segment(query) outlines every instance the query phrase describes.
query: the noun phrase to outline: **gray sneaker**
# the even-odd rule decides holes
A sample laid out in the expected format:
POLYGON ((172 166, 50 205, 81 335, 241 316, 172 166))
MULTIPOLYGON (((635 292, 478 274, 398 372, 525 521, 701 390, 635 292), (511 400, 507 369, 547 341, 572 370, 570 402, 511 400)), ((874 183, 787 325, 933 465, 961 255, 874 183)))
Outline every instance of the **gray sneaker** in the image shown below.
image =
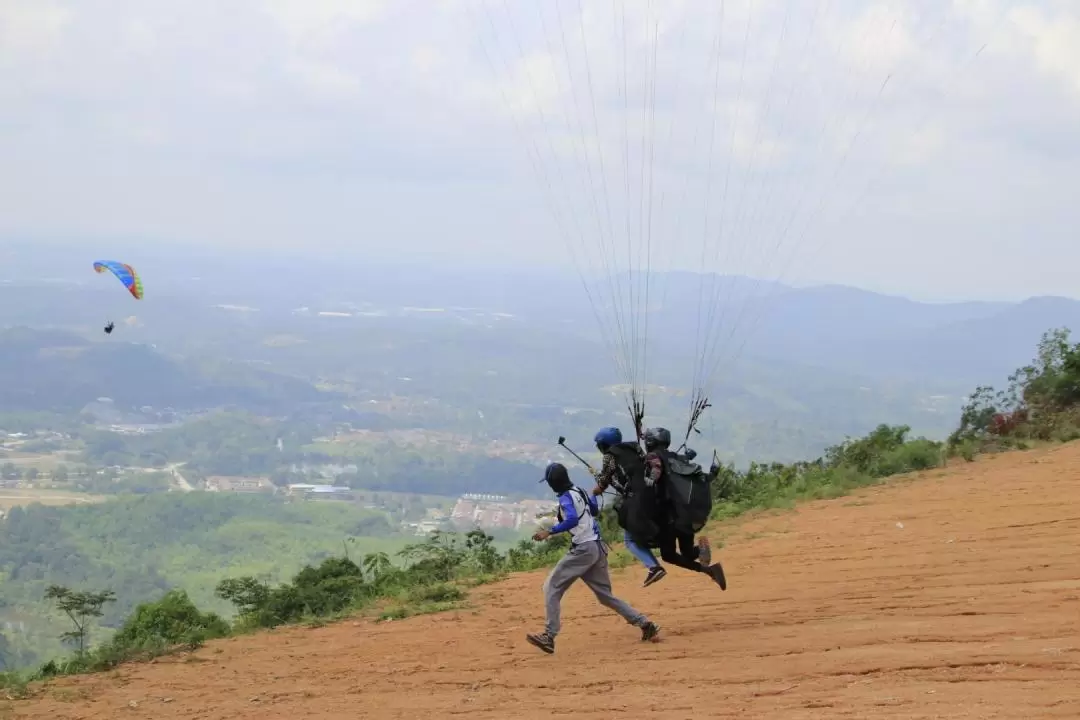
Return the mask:
POLYGON ((528 642, 548 654, 553 654, 555 650, 554 643, 554 638, 546 632, 535 634, 528 634, 526 637, 528 642))
POLYGON ((642 636, 641 638, 642 642, 653 641, 658 635, 660 631, 660 627, 656 623, 648 622, 641 626, 642 636))

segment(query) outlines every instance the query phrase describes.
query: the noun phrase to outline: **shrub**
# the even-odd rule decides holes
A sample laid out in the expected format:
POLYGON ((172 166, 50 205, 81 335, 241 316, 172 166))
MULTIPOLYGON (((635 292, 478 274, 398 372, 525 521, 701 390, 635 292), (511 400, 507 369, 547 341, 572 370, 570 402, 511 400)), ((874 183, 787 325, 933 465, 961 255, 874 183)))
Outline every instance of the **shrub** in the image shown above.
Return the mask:
POLYGON ((113 649, 119 651, 119 655, 144 651, 159 652, 175 646, 184 646, 191 649, 200 647, 206 640, 228 636, 230 628, 226 621, 214 613, 202 613, 183 590, 172 590, 159 601, 139 605, 114 636, 111 643, 113 649))
POLYGON ((408 593, 408 601, 415 603, 442 603, 457 602, 465 599, 465 592, 459 587, 445 583, 433 584, 435 585, 422 586, 411 589, 408 593))

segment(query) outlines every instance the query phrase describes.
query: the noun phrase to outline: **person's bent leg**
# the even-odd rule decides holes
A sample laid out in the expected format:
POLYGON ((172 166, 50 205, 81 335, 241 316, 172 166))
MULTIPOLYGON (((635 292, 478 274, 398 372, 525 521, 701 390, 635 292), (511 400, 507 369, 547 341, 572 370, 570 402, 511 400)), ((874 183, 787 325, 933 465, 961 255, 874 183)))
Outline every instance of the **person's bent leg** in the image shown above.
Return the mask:
POLYGON ((666 576, 666 570, 660 565, 655 556, 649 548, 638 543, 629 532, 624 530, 624 542, 629 552, 640 562, 646 567, 648 571, 645 579, 643 585, 648 586, 662 579, 666 576))
POLYGON ((648 622, 647 617, 622 600, 613 595, 607 559, 607 554, 600 546, 598 541, 584 544, 589 546, 589 555, 592 562, 590 566, 581 578, 594 594, 601 604, 615 611, 628 623, 639 627, 648 622))
POLYGON ((606 549, 598 543, 588 543, 596 546, 592 552, 596 561, 582 577, 583 582, 591 589, 599 602, 619 614, 627 623, 640 628, 642 633, 641 637, 642 641, 650 641, 655 639, 660 630, 659 626, 648 619, 645 615, 614 595, 612 591, 606 549))
POLYGON ((546 621, 544 632, 536 634, 526 634, 529 643, 549 654, 554 653, 555 638, 561 628, 561 600, 566 591, 589 567, 588 557, 583 557, 576 547, 572 546, 570 550, 556 565, 549 574, 543 585, 546 621))
POLYGON ((724 569, 720 562, 713 562, 710 542, 706 536, 699 537, 695 547, 693 534, 680 534, 678 538, 681 554, 688 557, 688 548, 692 548, 695 557, 704 572, 710 575, 722 590, 726 590, 727 584, 724 569))
POLYGON ((652 569, 659 565, 658 561, 649 549, 638 544, 628 531, 624 531, 624 544, 633 557, 643 564, 648 569, 652 569))
POLYGON ((703 565, 708 565, 709 563, 700 558, 700 551, 699 547, 695 542, 694 535, 690 533, 676 533, 679 554, 688 560, 699 561, 703 565))
POLYGON ((591 557, 586 553, 581 552, 580 546, 573 546, 568 552, 556 565, 549 574, 543 586, 545 601, 546 622, 545 631, 553 639, 561 629, 561 599, 570 586, 588 570, 591 564, 591 557))
POLYGON ((697 572, 707 573, 708 572, 698 561, 688 559, 676 551, 676 536, 671 530, 666 530, 661 535, 659 539, 659 548, 662 560, 678 567, 697 572))

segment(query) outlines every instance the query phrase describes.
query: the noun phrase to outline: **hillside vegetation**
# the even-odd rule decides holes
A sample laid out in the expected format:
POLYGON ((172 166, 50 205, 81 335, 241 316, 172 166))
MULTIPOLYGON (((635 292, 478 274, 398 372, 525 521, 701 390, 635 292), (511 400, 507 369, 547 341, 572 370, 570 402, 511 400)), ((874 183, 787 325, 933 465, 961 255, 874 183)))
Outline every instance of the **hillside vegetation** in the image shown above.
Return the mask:
MULTIPOLYGON (((19 688, 30 678, 108 668, 126 660, 198 645, 208 638, 301 621, 321 621, 359 610, 390 618, 451 607, 464 599, 467 588, 510 572, 546 566, 560 555, 567 541, 564 535, 539 544, 525 541, 505 552, 497 552, 490 536, 476 530, 463 536, 439 534, 401 549, 395 558, 385 551, 336 555, 300 570, 288 581, 274 584, 247 572, 221 582, 215 587, 215 596, 232 604, 238 612, 231 623, 199 610, 186 593, 171 591, 159 601, 144 604, 134 610, 109 639, 65 659, 49 662, 29 675, 9 674, 6 682, 19 688)), ((788 505, 802 499, 833 497, 892 475, 941 465, 955 452, 971 460, 975 454, 1027 438, 1052 440, 1072 438, 1076 408, 1080 346, 1070 344, 1064 330, 1046 335, 1034 363, 1013 375, 1011 388, 1000 397, 981 387, 964 411, 959 428, 948 444, 908 436, 909 428, 882 425, 864 437, 846 439, 812 462, 755 464, 743 471, 724 466, 713 484, 716 518, 733 517, 753 509, 788 505), (1001 405, 987 405, 986 397, 1001 401, 1001 405)), ((103 617, 110 604, 109 587, 79 587, 77 572, 67 576, 71 586, 45 586, 46 596, 82 599, 84 615, 69 612, 74 627, 68 633, 84 640, 95 617, 103 617)), ((37 567, 43 585, 49 582, 48 568, 64 559, 42 557, 37 567)), ((604 517, 607 537, 613 537, 613 517, 604 517)), ((46 538, 27 535, 22 541, 44 543, 46 538)), ((147 521, 145 532, 155 532, 155 523, 147 521)), ((109 536, 103 527, 99 537, 109 536)))
POLYGON ((253 575, 271 581, 286 580, 307 561, 340 555, 346 546, 351 553, 396 552, 408 542, 396 534, 385 514, 335 503, 285 503, 271 497, 217 493, 188 493, 120 498, 93 506, 57 507, 38 504, 10 510, 9 518, 0 523, 0 618, 23 626, 23 632, 7 633, 7 653, 0 653, 0 661, 8 668, 42 661, 41 653, 60 654, 63 650, 59 640, 67 621, 44 596, 50 586, 113 591, 115 600, 103 605, 100 623, 105 629, 91 633, 94 640, 106 638, 143 602, 159 597, 173 588, 184 588, 195 602, 219 612, 229 612, 231 604, 213 595, 217 584, 225 575, 253 575))

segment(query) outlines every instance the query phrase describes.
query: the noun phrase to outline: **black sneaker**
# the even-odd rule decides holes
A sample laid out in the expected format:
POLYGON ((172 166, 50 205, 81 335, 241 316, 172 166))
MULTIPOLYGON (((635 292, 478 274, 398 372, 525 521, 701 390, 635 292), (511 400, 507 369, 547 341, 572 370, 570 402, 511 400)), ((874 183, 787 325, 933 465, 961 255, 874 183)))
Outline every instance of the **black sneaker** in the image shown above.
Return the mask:
POLYGON ((701 565, 707 567, 712 564, 711 547, 709 539, 705 536, 700 536, 697 540, 698 555, 697 559, 701 565))
POLYGON ((667 574, 665 568, 659 565, 649 569, 643 585, 646 587, 664 578, 667 574))
POLYGON ((717 583, 722 590, 726 591, 727 585, 725 574, 722 565, 718 562, 711 565, 707 568, 707 571, 715 582, 717 583))
POLYGON ((660 631, 660 627, 655 623, 651 622, 647 622, 645 625, 641 626, 642 635, 641 638, 642 642, 653 641, 658 635, 660 631))
POLYGON ((546 632, 536 634, 527 634, 526 638, 528 642, 548 654, 553 654, 555 650, 554 643, 554 638, 546 632))

